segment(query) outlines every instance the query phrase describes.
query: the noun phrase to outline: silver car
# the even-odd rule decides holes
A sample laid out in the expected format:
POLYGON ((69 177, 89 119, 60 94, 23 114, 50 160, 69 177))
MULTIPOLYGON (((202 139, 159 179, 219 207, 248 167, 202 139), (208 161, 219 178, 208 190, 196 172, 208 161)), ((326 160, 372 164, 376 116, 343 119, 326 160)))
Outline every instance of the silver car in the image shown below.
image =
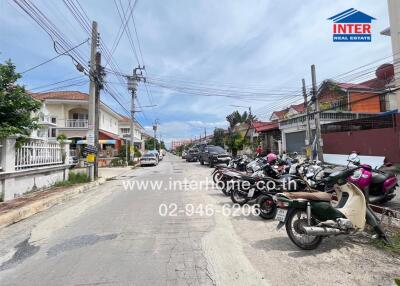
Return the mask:
POLYGON ((144 155, 143 155, 140 160, 140 165, 142 166, 151 165, 156 166, 158 164, 158 160, 156 155, 153 153, 148 153, 144 155))

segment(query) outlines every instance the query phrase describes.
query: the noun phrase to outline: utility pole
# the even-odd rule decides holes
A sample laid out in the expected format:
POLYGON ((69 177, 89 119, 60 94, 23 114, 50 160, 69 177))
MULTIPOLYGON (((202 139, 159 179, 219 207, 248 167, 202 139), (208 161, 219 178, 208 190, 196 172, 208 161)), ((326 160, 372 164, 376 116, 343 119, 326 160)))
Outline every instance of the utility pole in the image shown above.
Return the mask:
POLYGON ((318 156, 318 160, 322 162, 324 161, 323 158, 323 153, 322 146, 323 148, 323 143, 321 135, 320 116, 320 114, 319 95, 317 94, 316 73, 315 69, 315 65, 311 65, 312 85, 313 95, 315 102, 315 112, 314 116, 315 120, 316 136, 316 143, 318 156))
POLYGON ((130 160, 133 161, 134 159, 134 131, 135 111, 135 103, 136 97, 137 83, 137 79, 135 75, 134 75, 129 79, 128 84, 128 88, 131 92, 131 99, 130 126, 130 143, 129 148, 130 160))
POLYGON ((155 124, 154 123, 153 128, 154 134, 153 149, 156 150, 156 135, 157 125, 155 124))
POLYGON ((253 125, 253 121, 252 116, 251 106, 249 106, 249 119, 250 127, 252 130, 251 134, 250 135, 250 140, 251 146, 252 152, 254 148, 253 143, 254 139, 253 128, 252 129, 253 125))
POLYGON ((310 122, 308 106, 307 95, 305 80, 303 77, 302 82, 302 86, 304 101, 304 106, 306 114, 306 134, 305 138, 306 152, 308 158, 312 157, 311 156, 311 149, 310 144, 311 146, 312 135, 310 127, 310 122))
POLYGON ((157 118, 154 122, 153 126, 154 136, 154 150, 158 149, 156 147, 156 141, 157 139, 156 134, 158 122, 158 120, 157 118))
POLYGON ((207 132, 205 127, 204 130, 204 138, 206 142, 207 143, 207 141, 206 141, 207 139, 206 140, 207 135, 207 132))
POLYGON ((134 159, 134 137, 135 119, 135 115, 136 109, 135 104, 137 88, 137 82, 141 80, 145 80, 145 79, 142 75, 142 70, 145 68, 139 66, 133 70, 133 75, 128 77, 128 90, 131 91, 131 109, 130 116, 131 114, 130 123, 130 158, 132 162, 134 159), (140 72, 140 74, 138 74, 138 69, 140 72))
MULTIPOLYGON (((91 47, 90 69, 89 72, 90 84, 89 88, 88 111, 88 123, 87 144, 89 146, 95 147, 99 144, 95 140, 96 108, 95 110, 96 102, 96 91, 97 87, 96 78, 96 69, 97 67, 96 58, 98 39, 97 22, 93 21, 92 24, 91 47)), ((94 158, 93 166, 92 164, 93 170, 90 166, 89 173, 90 179, 92 180, 96 177, 97 167, 97 158, 94 158)), ((94 156, 88 156, 88 160, 90 157, 92 161, 94 156)), ((98 151, 96 151, 94 155, 97 155, 98 151)))
POLYGON ((100 90, 103 88, 102 83, 102 75, 101 58, 101 54, 100 52, 96 52, 96 56, 95 58, 96 62, 95 77, 95 110, 94 115, 95 113, 94 130, 94 144, 96 148, 96 152, 94 166, 94 177, 98 179, 98 155, 100 146, 99 141, 99 132, 100 98, 100 90))

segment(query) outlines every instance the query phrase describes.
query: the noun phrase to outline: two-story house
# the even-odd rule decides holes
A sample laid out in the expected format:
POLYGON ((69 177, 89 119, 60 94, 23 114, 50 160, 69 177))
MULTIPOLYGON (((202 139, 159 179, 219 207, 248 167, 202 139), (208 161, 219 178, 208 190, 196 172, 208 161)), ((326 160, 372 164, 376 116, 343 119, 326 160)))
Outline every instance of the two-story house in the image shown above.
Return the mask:
MULTIPOLYGON (((393 65, 385 64, 376 69, 376 77, 370 80, 359 83, 342 83, 329 80, 324 81, 320 86, 318 91, 320 106, 320 110, 325 112, 320 113, 320 120, 321 124, 327 124, 329 123, 373 116, 391 109, 390 98, 392 95, 385 92, 386 88, 391 85, 393 78, 393 65)), ((279 122, 279 128, 281 132, 281 149, 290 152, 303 152, 305 147, 305 136, 306 122, 305 109, 303 103, 301 103, 272 113, 270 120, 274 122, 279 122)), ((315 129, 314 112, 314 104, 310 104, 309 108, 310 114, 310 126, 313 133, 315 129)))
MULTIPOLYGON (((45 106, 48 113, 49 121, 52 125, 48 127, 48 140, 55 139, 58 135, 63 134, 68 138, 72 140, 71 149, 77 149, 78 145, 82 145, 87 144, 86 138, 88 133, 88 94, 77 91, 53 91, 55 92, 37 93, 32 94, 33 97, 42 101, 45 106)), ((119 136, 119 121, 123 117, 102 102, 100 103, 99 126, 99 130, 100 156, 111 157, 117 152, 121 143, 121 139, 119 136)))
MULTIPOLYGON (((125 142, 126 142, 130 141, 131 135, 130 128, 131 130, 131 120, 130 118, 126 116, 121 115, 120 114, 121 118, 119 121, 119 136, 125 140, 125 142)), ((134 125, 133 136, 134 134, 134 146, 140 150, 143 153, 145 149, 144 142, 145 139, 143 135, 144 133, 144 128, 137 122, 135 122, 134 125)))

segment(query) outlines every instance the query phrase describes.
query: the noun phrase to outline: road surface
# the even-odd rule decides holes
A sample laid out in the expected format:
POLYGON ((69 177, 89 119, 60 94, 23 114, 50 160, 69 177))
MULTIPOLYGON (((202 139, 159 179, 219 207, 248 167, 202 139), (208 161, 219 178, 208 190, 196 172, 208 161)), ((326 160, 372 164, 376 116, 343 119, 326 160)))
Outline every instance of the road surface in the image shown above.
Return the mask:
POLYGON ((276 222, 263 220, 256 216, 231 207, 230 199, 211 186, 211 180, 207 182, 211 169, 198 163, 187 163, 175 156, 169 155, 157 166, 136 169, 108 182, 81 196, 21 222, 0 230, 0 285, 229 285, 393 285, 393 278, 400 275, 400 259, 389 255, 371 246, 369 237, 358 235, 353 237, 331 238, 324 240, 320 248, 314 251, 301 251, 290 242, 284 230, 276 231, 276 222), (164 184, 158 191, 154 185, 140 186, 132 182, 157 182, 164 184), (180 182, 181 186, 174 186, 172 182, 180 182))

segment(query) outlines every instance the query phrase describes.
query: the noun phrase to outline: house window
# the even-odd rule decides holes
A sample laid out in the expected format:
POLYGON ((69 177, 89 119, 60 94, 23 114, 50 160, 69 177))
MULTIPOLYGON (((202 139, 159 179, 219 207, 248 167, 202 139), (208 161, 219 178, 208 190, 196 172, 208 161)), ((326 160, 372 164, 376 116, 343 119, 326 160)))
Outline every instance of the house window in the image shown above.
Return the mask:
POLYGON ((383 112, 387 111, 386 108, 386 96, 384 93, 382 96, 381 94, 379 98, 380 102, 380 111, 383 112))
POLYGON ((78 120, 88 120, 88 114, 86 113, 73 113, 73 119, 78 120))
POLYGON ((129 134, 130 132, 130 128, 121 128, 121 133, 124 134, 129 134))
MULTIPOLYGON (((54 127, 49 127, 48 130, 48 137, 53 138, 57 137, 56 136, 56 128, 54 127)), ((57 118, 55 117, 51 117, 51 120, 50 118, 51 123, 56 124, 57 124, 57 118)))
POLYGON ((48 137, 51 138, 55 138, 56 136, 56 128, 49 128, 48 131, 48 137))

